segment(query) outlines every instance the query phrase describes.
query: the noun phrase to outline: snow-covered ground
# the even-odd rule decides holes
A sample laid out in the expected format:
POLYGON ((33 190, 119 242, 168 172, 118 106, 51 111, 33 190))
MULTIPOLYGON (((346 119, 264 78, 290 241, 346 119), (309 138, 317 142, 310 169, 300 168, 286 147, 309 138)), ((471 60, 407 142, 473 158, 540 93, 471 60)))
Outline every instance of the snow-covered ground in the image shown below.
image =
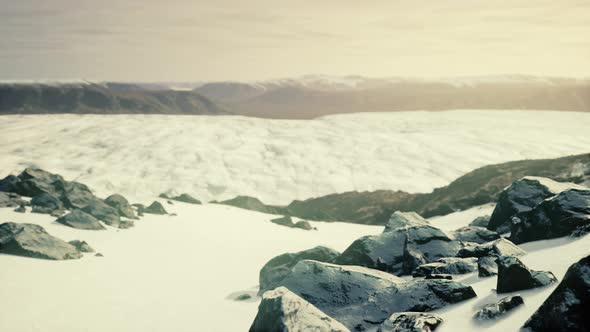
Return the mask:
POLYGON ((0 176, 21 171, 25 166, 34 165, 85 183, 103 197, 116 191, 132 199, 148 199, 166 191, 187 192, 203 200, 232 198, 237 194, 255 196, 268 203, 284 204, 293 200, 352 190, 398 189, 413 192, 426 192, 446 184, 467 172, 487 164, 530 158, 556 157, 587 152, 590 145, 590 114, 570 112, 477 111, 369 113, 330 116, 314 120, 274 120, 238 117, 132 115, 62 115, 0 116, 0 176))

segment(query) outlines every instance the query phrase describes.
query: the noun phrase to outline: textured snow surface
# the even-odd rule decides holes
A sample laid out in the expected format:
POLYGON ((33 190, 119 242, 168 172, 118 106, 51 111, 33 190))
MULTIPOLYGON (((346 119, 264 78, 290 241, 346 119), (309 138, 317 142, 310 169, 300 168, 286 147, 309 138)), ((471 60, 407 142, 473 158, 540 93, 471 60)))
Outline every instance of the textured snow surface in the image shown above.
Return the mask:
POLYGON ((20 172, 26 166, 34 165, 87 184, 101 196, 117 192, 131 198, 149 198, 166 191, 187 192, 202 200, 227 199, 239 194, 254 196, 268 203, 284 204, 294 199, 304 199, 337 192, 356 190, 398 189, 413 192, 429 192, 480 166, 519 159, 554 157, 588 152, 590 113, 502 111, 450 111, 446 112, 418 112, 372 113, 329 116, 314 120, 274 120, 238 117, 132 115, 101 116, 95 115, 67 115, 1 116, 0 121, 0 175, 20 172))

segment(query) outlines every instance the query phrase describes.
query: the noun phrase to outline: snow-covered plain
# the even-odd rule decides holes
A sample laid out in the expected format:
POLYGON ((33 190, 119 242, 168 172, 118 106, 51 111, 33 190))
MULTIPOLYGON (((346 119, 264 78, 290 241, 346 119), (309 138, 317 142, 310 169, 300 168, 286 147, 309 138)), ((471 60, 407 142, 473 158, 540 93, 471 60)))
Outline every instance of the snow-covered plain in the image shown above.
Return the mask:
POLYGON ((228 199, 240 194, 258 197, 266 203, 284 204, 293 200, 352 190, 398 189, 413 192, 429 192, 480 166, 519 159, 554 157, 588 152, 590 144, 590 114, 570 112, 492 111, 451 111, 447 112, 420 112, 368 113, 330 116, 313 120, 276 120, 236 117, 133 115, 65 115, 1 116, 0 121, 0 176, 21 171, 26 166, 34 165, 87 184, 102 196, 117 192, 134 199, 148 199, 166 191, 187 192, 203 200, 228 199))

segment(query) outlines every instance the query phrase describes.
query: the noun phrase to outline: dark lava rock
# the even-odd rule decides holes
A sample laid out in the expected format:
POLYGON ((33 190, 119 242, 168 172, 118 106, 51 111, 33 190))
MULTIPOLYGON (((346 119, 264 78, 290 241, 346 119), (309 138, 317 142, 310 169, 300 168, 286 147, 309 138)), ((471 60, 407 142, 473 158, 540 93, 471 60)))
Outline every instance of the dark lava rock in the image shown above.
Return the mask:
POLYGON ((497 259, 496 262, 498 266, 497 293, 505 293, 529 289, 548 285, 557 281, 556 277, 551 272, 539 271, 534 271, 525 266, 519 259, 513 256, 502 256, 497 259))
POLYGON ((169 199, 192 204, 202 204, 200 203, 202 202, 197 199, 186 193, 184 193, 182 194, 177 196, 171 197, 169 197, 169 199))
POLYGON ((104 202, 108 205, 116 209, 120 216, 132 219, 137 219, 137 217, 134 210, 129 203, 127 199, 123 196, 119 194, 113 194, 105 199, 104 202))
POLYGON ((589 312, 590 304, 590 256, 587 256, 571 266, 566 273, 562 281, 552 293, 524 325, 534 331, 539 332, 582 332, 587 331, 590 326, 590 316, 589 312))
POLYGON ((41 193, 41 194, 34 196, 31 201, 32 211, 34 213, 41 213, 50 214, 56 211, 63 211, 64 207, 62 203, 59 199, 52 195, 47 193, 41 193))
POLYGON ((489 256, 493 257, 506 256, 521 256, 527 253, 526 252, 510 241, 503 238, 488 243, 482 244, 473 244, 467 243, 463 249, 459 250, 457 257, 482 257, 489 256))
POLYGON ((75 247, 78 251, 85 253, 91 253, 96 251, 87 243, 87 242, 79 240, 74 240, 67 242, 69 243, 75 247))
POLYGON ((453 279, 452 275, 444 274, 430 274, 425 276, 425 279, 440 279, 449 280, 453 280, 453 279))
POLYGON ((483 256, 485 257, 480 257, 477 262, 478 268, 478 273, 479 277, 488 277, 493 276, 498 274, 498 268, 496 262, 497 257, 487 256, 483 256))
POLYGON ((51 194, 58 197, 60 196, 56 187, 61 187, 62 189, 65 185, 65 180, 59 175, 53 174, 40 169, 32 168, 27 168, 17 176, 9 176, 1 181, 0 187, 5 191, 13 192, 26 197, 33 197, 43 193, 51 194))
POLYGON ((360 237, 355 241, 337 258, 336 263, 346 265, 357 265, 371 268, 399 275, 410 274, 420 265, 432 262, 444 257, 455 257, 462 247, 461 242, 454 240, 443 231, 428 224, 412 224, 407 226, 388 230, 378 235, 360 237))
POLYGON ((56 260, 76 259, 82 256, 75 247, 68 243, 47 233, 43 227, 33 224, 7 222, 0 225, 0 253, 37 258, 56 260))
POLYGON ((319 309, 285 287, 280 287, 276 289, 265 293, 259 306, 257 315, 249 330, 251 332, 269 332, 273 331, 290 332, 319 331, 317 332, 349 332, 349 329, 334 319, 327 315, 319 309))
POLYGON ((60 223, 64 225, 78 229, 89 230, 104 230, 105 228, 99 221, 91 215, 80 210, 77 209, 57 219, 56 222, 60 223))
POLYGON ((590 189, 585 190, 572 189, 563 191, 557 195, 540 203, 531 210, 526 212, 520 213, 513 217, 512 222, 510 239, 515 243, 523 243, 537 240, 554 238, 566 236, 576 233, 580 229, 584 229, 590 225, 590 189))
POLYGON ((471 287, 460 283, 448 280, 429 280, 417 279, 406 281, 391 274, 358 266, 343 266, 309 260, 303 260, 296 264, 289 275, 279 283, 300 296, 352 330, 361 330, 369 328, 375 328, 394 313, 410 311, 423 312, 441 308, 449 304, 458 302, 475 297, 475 293, 471 287))
POLYGON ((486 320, 495 319, 499 317, 504 315, 513 309, 525 303, 522 297, 517 295, 503 298, 499 302, 495 303, 488 304, 484 306, 479 310, 475 314, 474 318, 478 320, 486 320))
POLYGON ((29 205, 29 203, 23 200, 18 194, 9 192, 4 192, 0 191, 0 208, 9 207, 16 207, 29 205))
POLYGON ((474 219, 469 225, 469 226, 486 227, 486 229, 488 225, 491 217, 490 215, 485 215, 487 216, 481 216, 474 219))
POLYGON ((147 207, 146 207, 141 210, 140 211, 144 213, 155 214, 159 215, 163 215, 167 214, 167 212, 163 206, 162 205, 162 204, 157 201, 154 201, 152 204, 147 207))
POLYGON ((120 222, 120 217, 117 210, 100 200, 94 200, 84 207, 82 210, 84 212, 91 215, 97 219, 102 221, 106 224, 114 227, 118 227, 120 222))
POLYGON ((470 242, 482 244, 501 238, 499 234, 493 231, 487 229, 483 227, 475 226, 466 226, 452 232, 452 236, 457 240, 465 242, 470 242))
POLYGON ((443 321, 442 318, 432 314, 416 312, 401 312, 399 313, 395 313, 381 324, 376 332, 428 332, 435 331, 443 321))
POLYGON ((560 183, 547 178, 537 177, 525 177, 513 183, 501 192, 496 206, 493 212, 488 225, 488 229, 497 231, 499 233, 504 233, 509 232, 512 218, 518 213, 529 211, 542 201, 558 194, 562 191, 571 188, 577 188, 582 189, 584 188, 571 183, 560 183))
POLYGON ((292 267, 302 260, 313 260, 323 262, 332 263, 340 254, 339 252, 330 248, 322 246, 318 246, 310 249, 294 253, 287 253, 274 257, 265 264, 260 271, 259 276, 259 284, 260 289, 259 294, 261 294, 268 290, 276 288, 279 284, 291 271, 292 267))
POLYGON ((447 257, 445 258, 441 258, 434 262, 421 265, 414 271, 413 276, 416 277, 423 277, 434 274, 463 274, 472 272, 476 271, 477 267, 477 258, 467 258, 447 257))

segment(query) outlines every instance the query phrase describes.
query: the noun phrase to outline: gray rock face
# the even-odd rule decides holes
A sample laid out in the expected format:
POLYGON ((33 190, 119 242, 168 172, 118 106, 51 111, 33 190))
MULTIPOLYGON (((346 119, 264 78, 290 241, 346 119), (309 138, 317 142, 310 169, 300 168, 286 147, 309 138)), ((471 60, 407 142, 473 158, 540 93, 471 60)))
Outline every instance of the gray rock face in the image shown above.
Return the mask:
POLYGON ((104 202, 108 205, 116 209, 120 216, 132 219, 137 219, 137 217, 134 210, 129 203, 127 199, 123 196, 119 194, 113 194, 105 199, 104 202))
POLYGON ((384 232, 393 231, 400 228, 411 226, 420 226, 429 225, 428 221, 418 214, 414 212, 403 212, 397 211, 393 213, 385 226, 384 232))
POLYGON ((41 194, 34 196, 31 201, 32 211, 34 213, 41 213, 50 214, 56 211, 63 211, 64 207, 62 203, 59 199, 52 195, 47 193, 41 193, 41 194))
POLYGON ((103 230, 107 229, 99 222, 100 221, 91 215, 82 211, 77 209, 57 219, 56 222, 60 223, 64 225, 78 229, 89 230, 103 230))
POLYGON ((8 192, 4 192, 0 191, 0 208, 7 207, 14 207, 25 206, 29 204, 25 201, 21 199, 20 195, 19 195, 15 193, 8 192))
POLYGON ((473 272, 477 270, 477 258, 467 258, 447 257, 439 259, 435 262, 421 265, 414 271, 413 276, 416 277, 424 277, 429 275, 438 274, 463 274, 473 272))
POLYGON ((502 256, 497 259, 496 262, 498 266, 497 293, 503 293, 523 290, 545 286, 557 281, 556 277, 551 272, 539 271, 532 271, 517 258, 513 256, 502 256))
POLYGON ((67 181, 62 185, 64 186, 61 195, 61 199, 66 207, 70 209, 80 209, 93 201, 98 199, 90 190, 86 185, 73 181, 69 182, 67 181))
POLYGON ((501 192, 498 202, 493 212, 488 225, 488 229, 502 233, 509 232, 512 218, 518 213, 529 211, 542 201, 558 194, 562 191, 572 188, 583 189, 583 187, 570 183, 561 183, 546 178, 538 177, 525 177, 520 180, 515 182, 501 192))
POLYGON ((590 189, 585 190, 571 189, 563 191, 557 195, 542 202, 529 211, 517 214, 512 220, 510 239, 515 243, 523 243, 531 241, 561 237, 574 234, 581 229, 584 229, 590 225, 590 189))
POLYGON ((477 243, 481 244, 489 242, 500 238, 499 234, 493 231, 491 231, 483 227, 473 226, 465 226, 455 231, 451 234, 455 239, 460 241, 477 243))
POLYGON ((274 257, 264 265, 260 272, 259 277, 260 290, 258 294, 261 294, 268 290, 275 289, 285 277, 291 273, 291 269, 301 260, 313 260, 323 262, 332 263, 341 253, 329 248, 321 246, 318 246, 310 249, 294 253, 287 253, 274 257))
POLYGON ((498 268, 496 262, 497 257, 485 256, 478 258, 477 264, 478 266, 478 273, 479 277, 488 277, 493 276, 498 274, 498 268))
POLYGON ((435 331, 439 325, 443 322, 442 318, 432 314, 416 312, 402 312, 394 314, 382 323, 376 332, 428 332, 435 331))
POLYGON ((141 210, 140 211, 144 213, 155 214, 159 215, 163 215, 167 214, 167 212, 163 206, 162 205, 162 204, 157 201, 154 201, 152 204, 147 207, 146 207, 141 210))
POLYGON ((441 230, 428 224, 412 224, 407 226, 386 231, 378 235, 361 237, 352 243, 336 260, 336 264, 357 265, 367 267, 399 275, 412 273, 416 267, 428 263, 433 262, 440 258, 456 256, 462 245, 460 241, 453 240, 450 236, 441 230))
POLYGON ((315 331, 320 332, 349 332, 349 329, 324 313, 319 309, 284 287, 280 287, 276 289, 265 293, 259 306, 257 315, 252 325, 249 330, 251 332, 268 332, 272 331, 295 332, 315 331))
POLYGON ((536 332, 582 332, 587 331, 590 326, 590 317, 589 313, 590 303, 590 256, 587 256, 571 266, 566 273, 562 281, 553 292, 525 324, 524 326, 536 332))
POLYGON ((291 273, 281 281, 279 285, 286 287, 343 324, 349 329, 360 331, 366 328, 375 328, 394 313, 399 312, 413 311, 422 312, 441 308, 450 303, 456 303, 476 296, 472 288, 463 284, 448 280, 417 280, 405 281, 388 273, 356 266, 344 266, 308 260, 303 260, 296 264, 291 273))
POLYGON ((117 210, 100 200, 93 200, 81 210, 110 226, 117 227, 119 226, 121 220, 117 210))
POLYGON ((523 250, 510 241, 503 238, 487 243, 483 244, 466 244, 465 247, 460 250, 457 255, 459 257, 482 257, 489 256, 493 257, 506 256, 521 256, 527 253, 523 250))
POLYGON ((504 315, 515 308, 525 303, 521 296, 509 296, 511 297, 506 297, 495 303, 488 304, 484 306, 479 310, 475 313, 474 319, 479 320, 488 320, 497 318, 504 315))
POLYGON ((486 229, 488 225, 491 217, 490 215, 485 215, 487 216, 481 216, 474 219, 469 225, 470 226, 486 227, 486 229))
POLYGON ((57 260, 76 259, 82 256, 75 247, 68 243, 47 233, 43 227, 33 224, 7 222, 0 225, 0 252, 7 254, 37 258, 44 259, 57 260))
POLYGON ((87 243, 87 242, 79 240, 71 240, 73 241, 69 241, 68 243, 74 246, 79 252, 86 253, 91 253, 96 251, 87 243))

